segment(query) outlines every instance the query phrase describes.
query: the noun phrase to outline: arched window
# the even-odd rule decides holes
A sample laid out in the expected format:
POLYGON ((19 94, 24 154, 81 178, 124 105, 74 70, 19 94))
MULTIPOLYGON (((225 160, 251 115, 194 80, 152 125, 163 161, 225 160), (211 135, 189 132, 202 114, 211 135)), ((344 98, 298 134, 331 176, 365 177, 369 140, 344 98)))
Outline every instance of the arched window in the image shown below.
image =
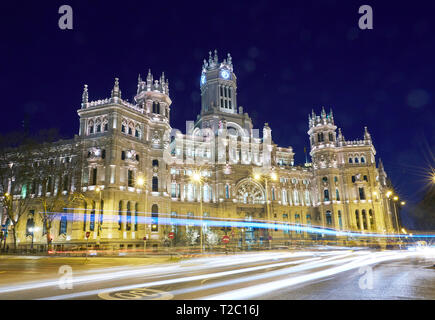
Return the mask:
POLYGON ((225 198, 228 199, 230 198, 229 187, 229 186, 227 183, 225 186, 225 198))
POLYGON ((157 204, 153 204, 152 207, 151 212, 152 210, 151 219, 151 231, 153 232, 157 232, 158 230, 158 208, 157 204))
POLYGON ((127 123, 124 119, 124 121, 122 121, 121 127, 121 131, 124 133, 126 133, 126 129, 127 123))
POLYGON ((135 214, 134 227, 134 231, 138 231, 138 215, 139 205, 137 202, 135 205, 135 214))
POLYGON ((299 194, 297 190, 295 190, 293 191, 294 201, 295 205, 298 205, 299 203, 299 194))
MULTIPOLYGON (((65 215, 63 215, 60 220, 59 227, 59 235, 63 235, 62 234, 66 235, 67 231, 67 216, 65 215)), ((64 210, 66 210, 65 208, 64 210)))
POLYGON ((160 114, 160 103, 158 102, 153 102, 153 113, 158 114, 160 114))
POLYGON ((359 160, 356 156, 354 160, 355 163, 359 163, 359 160))
MULTIPOLYGON (((84 201, 84 206, 83 217, 84 215, 83 222, 83 231, 86 231, 87 223, 87 203, 88 202, 84 201)), ((44 224, 45 226, 45 223, 44 224)))
POLYGON ((331 211, 326 211, 326 222, 327 226, 331 226, 332 224, 332 216, 331 211))
POLYGON ((360 187, 359 190, 359 194, 360 200, 364 200, 366 199, 365 196, 364 188, 362 187, 360 187))
POLYGON ((134 128, 133 130, 134 126, 133 123, 130 122, 128 126, 128 133, 129 135, 133 135, 133 132, 134 128))
POLYGON ((352 164, 353 162, 352 158, 349 158, 348 160, 349 164, 352 164))
POLYGON ((343 229, 342 215, 340 209, 338 212, 338 219, 339 225, 339 229, 343 229))
POLYGON ((98 118, 96 121, 96 131, 97 133, 101 132, 101 120, 98 118))
POLYGON ((324 191, 324 201, 330 201, 329 198, 329 191, 330 190, 326 189, 324 191))
POLYGON ((158 192, 158 177, 153 176, 155 177, 152 178, 152 191, 154 192, 158 192))
POLYGON ((153 159, 152 162, 152 166, 154 167, 158 167, 159 163, 157 159, 153 159))
POLYGON ((123 221, 122 214, 122 200, 119 201, 118 212, 118 230, 122 230, 122 219, 123 221))
POLYGON ((131 230, 131 204, 129 200, 127 203, 127 204, 126 221, 127 219, 126 224, 126 230, 129 231, 131 230))
POLYGON ((100 228, 102 224, 103 224, 104 210, 104 200, 101 200, 100 203, 100 220, 99 218, 100 228))
POLYGON ((355 212, 355 216, 357 228, 359 231, 361 228, 360 219, 359 215, 359 211, 357 209, 355 212))
POLYGON ((371 228, 374 229, 374 220, 373 211, 371 208, 369 211, 369 220, 371 228))
POLYGON ((307 225, 311 225, 311 214, 306 214, 306 223, 307 225))
POLYGON ((89 134, 93 134, 94 132, 94 123, 92 120, 88 122, 88 132, 89 134))
POLYGON ((103 121, 103 127, 105 132, 108 131, 108 121, 109 120, 105 119, 103 121))
POLYGON ((92 201, 92 208, 90 216, 90 231, 94 231, 95 225, 95 201, 92 201))
POLYGON ((194 185, 190 183, 187 186, 187 200, 189 201, 193 201, 194 199, 194 185))
POLYGON ((282 189, 282 204, 287 204, 287 191, 284 189, 282 189))
POLYGON ((305 192, 305 201, 306 205, 310 205, 311 201, 310 200, 310 193, 307 189, 305 192))
POLYGON ((26 236, 30 236, 33 235, 34 222, 33 218, 28 218, 26 225, 26 236))
POLYGON ((139 126, 137 125, 135 128, 135 137, 140 138, 141 136, 141 130, 139 126))
POLYGON ((361 163, 365 163, 365 158, 363 157, 361 157, 361 163))
POLYGON ((368 230, 367 218, 366 214, 366 210, 363 209, 362 211, 362 215, 363 225, 364 230, 368 230))
POLYGON ((209 202, 211 199, 211 189, 209 185, 207 183, 205 186, 204 184, 203 191, 203 199, 205 202, 209 202))

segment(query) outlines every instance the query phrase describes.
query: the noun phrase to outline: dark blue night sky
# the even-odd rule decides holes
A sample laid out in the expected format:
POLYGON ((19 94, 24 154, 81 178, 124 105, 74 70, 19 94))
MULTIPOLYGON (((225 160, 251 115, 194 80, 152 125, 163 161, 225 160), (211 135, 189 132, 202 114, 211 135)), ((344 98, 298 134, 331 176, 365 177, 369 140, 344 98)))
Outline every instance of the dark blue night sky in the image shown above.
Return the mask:
MULTIPOLYGON (((115 77, 119 77, 123 97, 133 101, 139 72, 144 78, 149 67, 157 78, 163 70, 169 82, 172 101, 171 124, 185 132, 185 120, 195 120, 200 108, 199 78, 203 59, 208 57, 208 51, 216 49, 221 57, 231 52, 238 81, 238 102, 253 119, 255 127, 261 129, 266 121, 271 125, 274 143, 295 148, 297 164, 304 161, 304 147, 308 147, 308 115, 313 108, 318 114, 323 106, 333 109, 336 124, 341 128, 346 139, 361 139, 366 125, 371 133, 377 151, 401 198, 408 202, 408 211, 420 198, 426 183, 424 175, 434 163, 435 129, 434 125, 435 47, 435 1, 320 1, 286 1, 281 3, 270 1, 205 1, 199 2, 177 1, 64 1, 9 1, 0 5, 1 105, 4 119, 0 131, 4 133, 22 128, 22 121, 27 120, 33 133, 44 128, 58 127, 63 136, 71 137, 78 132, 79 123, 76 111, 80 106, 83 85, 88 83, 90 101, 109 97, 115 77), (358 8, 365 4, 371 5, 374 13, 374 30, 358 29, 358 8), (58 7, 68 3, 73 9, 73 30, 59 30, 58 25, 58 7)), ((404 222, 408 222, 405 209, 404 222)))

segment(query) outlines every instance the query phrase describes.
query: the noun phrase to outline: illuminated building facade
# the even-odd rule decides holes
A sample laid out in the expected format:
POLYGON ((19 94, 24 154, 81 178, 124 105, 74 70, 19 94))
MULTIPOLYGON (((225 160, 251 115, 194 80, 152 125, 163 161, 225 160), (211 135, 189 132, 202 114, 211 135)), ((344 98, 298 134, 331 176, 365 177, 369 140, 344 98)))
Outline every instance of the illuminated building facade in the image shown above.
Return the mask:
MULTIPOLYGON (((380 161, 377 168, 372 139, 366 128, 361 140, 347 141, 335 124, 332 111, 309 115, 308 131, 311 147, 312 162, 296 167, 292 147, 280 147, 273 143, 271 127, 266 123, 261 131, 254 128, 250 117, 237 102, 237 80, 230 54, 220 63, 216 51, 203 64, 200 83, 201 97, 201 111, 195 122, 187 122, 185 134, 170 126, 171 100, 169 96, 169 84, 163 73, 158 80, 149 71, 145 80, 139 76, 134 104, 123 100, 117 78, 109 99, 89 101, 88 86, 84 88, 81 107, 78 111, 80 122, 79 134, 71 142, 82 143, 84 161, 82 184, 86 199, 81 206, 67 210, 65 219, 59 218, 53 229, 53 243, 58 246, 78 246, 86 242, 86 233, 90 232, 89 243, 105 248, 141 248, 146 238, 150 246, 161 246, 170 232, 174 232, 175 244, 189 244, 188 235, 196 228, 188 224, 179 225, 161 222, 165 219, 190 219, 235 218, 239 221, 273 220, 278 224, 297 226, 309 225, 362 232, 393 233, 393 213, 386 196, 386 174, 380 161), (192 177, 196 174, 200 175, 195 181, 192 177)), ((210 228, 205 224, 204 234, 216 232, 218 239, 225 233, 229 234, 233 245, 262 246, 269 238, 285 244, 294 239, 315 239, 311 235, 297 229, 288 231, 273 227, 269 229, 247 227, 230 229, 210 228)), ((20 244, 27 243, 25 218, 20 233, 20 244)), ((45 239, 42 234, 35 234, 35 244, 45 244, 45 239)), ((38 210, 36 202, 33 210, 38 210)))

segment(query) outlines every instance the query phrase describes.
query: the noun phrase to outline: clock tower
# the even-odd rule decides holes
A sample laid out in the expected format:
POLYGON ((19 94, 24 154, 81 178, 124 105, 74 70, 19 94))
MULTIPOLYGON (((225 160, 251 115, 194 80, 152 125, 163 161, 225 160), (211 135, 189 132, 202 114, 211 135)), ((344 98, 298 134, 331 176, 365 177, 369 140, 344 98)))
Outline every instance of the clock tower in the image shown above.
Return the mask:
POLYGON ((218 61, 217 49, 216 51, 215 49, 213 58, 210 50, 208 62, 204 59, 200 83, 201 91, 201 114, 210 112, 214 110, 227 113, 237 114, 237 92, 236 77, 233 71, 232 59, 230 54, 221 62, 218 61))

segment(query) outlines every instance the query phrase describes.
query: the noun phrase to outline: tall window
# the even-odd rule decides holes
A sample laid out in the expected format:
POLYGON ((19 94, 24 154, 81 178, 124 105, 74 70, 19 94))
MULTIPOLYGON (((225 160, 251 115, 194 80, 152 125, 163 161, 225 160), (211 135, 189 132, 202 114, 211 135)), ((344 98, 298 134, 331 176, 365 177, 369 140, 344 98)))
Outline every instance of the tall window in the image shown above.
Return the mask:
POLYGON ((311 225, 311 214, 307 214, 306 217, 306 221, 307 225, 311 225))
POLYGON ((101 200, 100 203, 100 214, 99 218, 100 216, 99 222, 100 220, 100 227, 103 223, 104 211, 104 200, 101 200))
POLYGON ((229 186, 227 183, 225 186, 225 198, 228 199, 230 198, 229 190, 229 186))
POLYGON ((348 160, 349 164, 352 164, 353 162, 352 158, 349 158, 348 160))
POLYGON ((127 204, 126 221, 127 219, 126 226, 126 230, 129 231, 131 230, 131 204, 129 200, 127 203, 127 204))
POLYGON ((123 200, 119 201, 118 212, 118 230, 122 230, 122 201, 123 200))
POLYGON ((330 190, 326 189, 324 191, 324 201, 329 201, 329 191, 330 190))
MULTIPOLYGON (((84 201, 84 209, 83 213, 84 217, 83 220, 83 231, 86 231, 87 217, 87 203, 88 202, 84 201)), ((45 226, 45 223, 44 224, 45 226)))
POLYGON ((153 102, 153 113, 160 114, 160 103, 156 102, 153 102))
POLYGON ((135 205, 135 214, 134 227, 134 231, 138 231, 138 210, 139 206, 137 202, 135 205))
POLYGON ((34 221, 33 217, 29 218, 28 219, 26 225, 26 236, 30 236, 33 235, 34 221))
POLYGON ((332 142, 333 142, 333 134, 331 133, 329 133, 329 141, 332 142))
POLYGON ((193 184, 189 183, 187 186, 187 200, 189 201, 193 201, 194 199, 194 188, 193 184))
POLYGON ((341 211, 339 209, 338 214, 338 219, 339 225, 339 229, 343 229, 343 224, 341 211))
POLYGON ((92 201, 92 208, 90 218, 90 231, 94 231, 95 225, 95 201, 92 201))
POLYGON ((369 212, 369 220, 371 228, 374 229, 374 218, 372 209, 370 209, 369 212))
POLYGON ((339 191, 340 190, 336 189, 336 200, 339 201, 340 201, 340 198, 339 191))
POLYGON ((331 226, 332 224, 332 215, 330 211, 326 211, 326 222, 327 226, 331 226))
POLYGON ((276 200, 275 197, 275 189, 273 186, 271 190, 272 194, 272 200, 275 201, 276 200))
POLYGON ((364 200, 366 199, 365 196, 364 188, 362 187, 360 187, 359 190, 359 194, 360 200, 364 200))
MULTIPOLYGON (((59 235, 63 235, 62 234, 66 235, 67 231, 67 216, 65 214, 61 217, 60 221, 59 230, 59 235)), ((66 214, 66 209, 64 209, 64 214, 65 212, 66 214)))
POLYGON ((155 177, 152 178, 152 191, 154 192, 158 192, 158 177, 153 176, 155 177))
POLYGON ((211 190, 210 186, 206 184, 205 186, 204 184, 203 191, 203 201, 208 202, 210 201, 211 195, 211 190))
POLYGON ((362 215, 363 225, 364 230, 368 230, 367 217, 366 212, 367 211, 363 209, 362 211, 362 215))
POLYGON ((171 184, 171 197, 174 198, 177 196, 176 193, 177 188, 177 184, 174 182, 172 183, 171 184))
POLYGON ((287 193, 285 189, 282 189, 282 204, 287 204, 287 193))
POLYGON ((151 231, 153 232, 157 232, 158 230, 158 206, 155 204, 152 205, 151 224, 151 231))
POLYGON ((355 217, 358 230, 362 229, 361 228, 359 213, 359 212, 357 209, 355 212, 355 217))
POLYGON ((295 205, 298 205, 299 203, 299 194, 297 190, 295 190, 293 191, 294 197, 294 201, 295 205))
POLYGON ((302 232, 300 226, 301 221, 300 220, 300 214, 295 214, 296 231, 296 234, 301 234, 302 232))
POLYGON ((92 169, 91 184, 92 185, 96 185, 97 183, 97 168, 92 168, 91 171, 92 169))
POLYGON ((310 192, 307 190, 305 190, 305 201, 306 205, 310 205, 310 192))
POLYGON ((153 159, 152 162, 152 166, 154 167, 158 167, 159 163, 157 159, 153 159))
POLYGON ((134 182, 133 172, 132 170, 128 170, 128 187, 133 187, 134 185, 133 186, 134 182))

